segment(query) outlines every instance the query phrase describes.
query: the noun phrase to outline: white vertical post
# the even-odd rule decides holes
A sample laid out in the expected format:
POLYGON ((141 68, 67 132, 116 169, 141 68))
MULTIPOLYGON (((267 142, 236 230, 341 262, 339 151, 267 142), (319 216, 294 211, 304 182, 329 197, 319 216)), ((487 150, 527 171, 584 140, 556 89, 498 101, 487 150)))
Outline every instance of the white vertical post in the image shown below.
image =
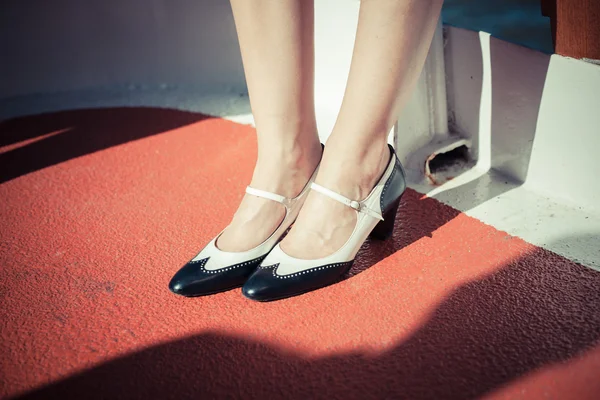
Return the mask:
POLYGON ((434 137, 442 140, 448 136, 448 115, 446 93, 446 79, 444 57, 444 47, 443 26, 440 18, 431 44, 427 58, 413 94, 400 116, 394 130, 394 140, 395 146, 402 161, 406 162, 411 154, 430 143, 434 137))
POLYGON ((441 18, 440 16, 425 65, 425 71, 427 74, 427 80, 430 93, 430 110, 432 122, 433 133, 436 135, 448 135, 448 114, 447 105, 446 82, 444 47, 443 27, 441 18))

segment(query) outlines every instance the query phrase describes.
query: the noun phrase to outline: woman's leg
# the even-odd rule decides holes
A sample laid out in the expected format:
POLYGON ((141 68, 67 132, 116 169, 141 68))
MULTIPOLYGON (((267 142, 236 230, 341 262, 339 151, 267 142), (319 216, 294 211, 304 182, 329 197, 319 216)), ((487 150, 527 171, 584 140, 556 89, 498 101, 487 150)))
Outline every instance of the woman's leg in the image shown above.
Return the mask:
MULTIPOLYGON (((311 0, 230 0, 239 40, 252 109, 256 124, 258 140, 258 158, 250 186, 290 197, 297 195, 303 188, 321 158, 321 148, 317 133, 314 104, 314 6, 311 0)), ((231 223, 218 240, 217 246, 223 251, 242 251, 250 249, 264 241, 276 228, 285 214, 283 205, 261 198, 245 195, 231 223)))
MULTIPOLYGON (((326 144, 324 155, 316 182, 351 199, 360 200, 367 196, 382 173, 389 160, 387 137, 402 108, 411 94, 426 58, 440 12, 443 0, 361 0, 357 35, 348 82, 341 109, 333 131, 326 144)), ((280 246, 287 254, 300 258, 320 258, 333 253, 345 243, 355 226, 356 216, 353 210, 312 190, 295 224, 280 246)))

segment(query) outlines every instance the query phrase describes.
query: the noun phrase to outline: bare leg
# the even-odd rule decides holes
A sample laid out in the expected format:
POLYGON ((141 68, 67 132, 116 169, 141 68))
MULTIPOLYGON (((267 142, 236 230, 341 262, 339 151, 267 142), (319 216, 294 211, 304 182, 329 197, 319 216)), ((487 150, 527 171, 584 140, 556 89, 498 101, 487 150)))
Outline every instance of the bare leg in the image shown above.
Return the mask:
MULTIPOLYGON (((341 109, 333 131, 327 143, 317 182, 351 199, 360 200, 367 196, 382 173, 389 160, 387 137, 396 118, 412 92, 425 60, 440 12, 443 0, 362 0, 360 8, 357 35, 348 82, 341 109)), ((356 223, 355 211, 312 190, 296 223, 281 245, 283 250, 290 255, 307 259, 324 257, 336 251, 347 241, 356 223)))
MULTIPOLYGON (((255 188, 270 191, 289 197, 297 195, 303 188, 321 158, 321 148, 317 133, 314 104, 314 4, 309 0, 231 0, 257 132, 258 138, 258 158, 250 185, 255 188)), ((264 241, 276 228, 284 217, 283 205, 257 197, 245 195, 231 223, 216 243, 220 249, 227 251, 242 251, 250 249, 264 241)))

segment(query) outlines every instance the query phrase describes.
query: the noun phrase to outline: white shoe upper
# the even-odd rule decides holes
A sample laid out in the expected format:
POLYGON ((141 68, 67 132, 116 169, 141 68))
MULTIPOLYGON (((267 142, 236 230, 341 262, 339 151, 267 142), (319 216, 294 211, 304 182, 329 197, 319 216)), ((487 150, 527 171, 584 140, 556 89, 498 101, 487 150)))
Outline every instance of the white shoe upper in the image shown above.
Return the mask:
POLYGON ((318 259, 299 259, 286 254, 278 243, 261 263, 261 268, 267 268, 277 264, 274 274, 283 277, 291 277, 296 276, 307 270, 317 268, 333 268, 342 263, 352 261, 374 227, 382 220, 381 198, 386 188, 385 185, 393 171, 396 161, 396 157, 393 153, 385 171, 380 179, 367 197, 361 201, 354 201, 319 185, 311 182, 311 188, 354 209, 356 213, 357 220, 354 230, 343 246, 331 255, 318 259))
POLYGON ((285 215, 282 221, 275 231, 263 242, 257 246, 249 250, 241 252, 229 252, 220 250, 216 245, 218 239, 224 231, 220 233, 205 246, 190 262, 194 262, 208 258, 207 262, 203 265, 206 271, 214 271, 218 272, 226 269, 231 266, 241 266, 240 264, 250 262, 267 255, 273 248, 282 236, 295 220, 305 200, 310 187, 316 176, 318 170, 318 166, 301 192, 295 198, 289 198, 273 193, 249 187, 245 188, 248 194, 278 202, 285 207, 285 215))

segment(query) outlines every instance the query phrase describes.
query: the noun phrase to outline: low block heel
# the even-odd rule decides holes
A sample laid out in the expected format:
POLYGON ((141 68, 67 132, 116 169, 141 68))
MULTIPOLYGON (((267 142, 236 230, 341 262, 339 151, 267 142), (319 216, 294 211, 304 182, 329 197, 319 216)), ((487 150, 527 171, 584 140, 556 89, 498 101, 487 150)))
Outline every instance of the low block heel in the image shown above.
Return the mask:
POLYGON ((391 204, 389 209, 384 212, 383 216, 384 220, 379 222, 372 231, 369 236, 374 239, 379 240, 385 240, 392 236, 395 220, 396 214, 400 204, 400 198, 391 204))

